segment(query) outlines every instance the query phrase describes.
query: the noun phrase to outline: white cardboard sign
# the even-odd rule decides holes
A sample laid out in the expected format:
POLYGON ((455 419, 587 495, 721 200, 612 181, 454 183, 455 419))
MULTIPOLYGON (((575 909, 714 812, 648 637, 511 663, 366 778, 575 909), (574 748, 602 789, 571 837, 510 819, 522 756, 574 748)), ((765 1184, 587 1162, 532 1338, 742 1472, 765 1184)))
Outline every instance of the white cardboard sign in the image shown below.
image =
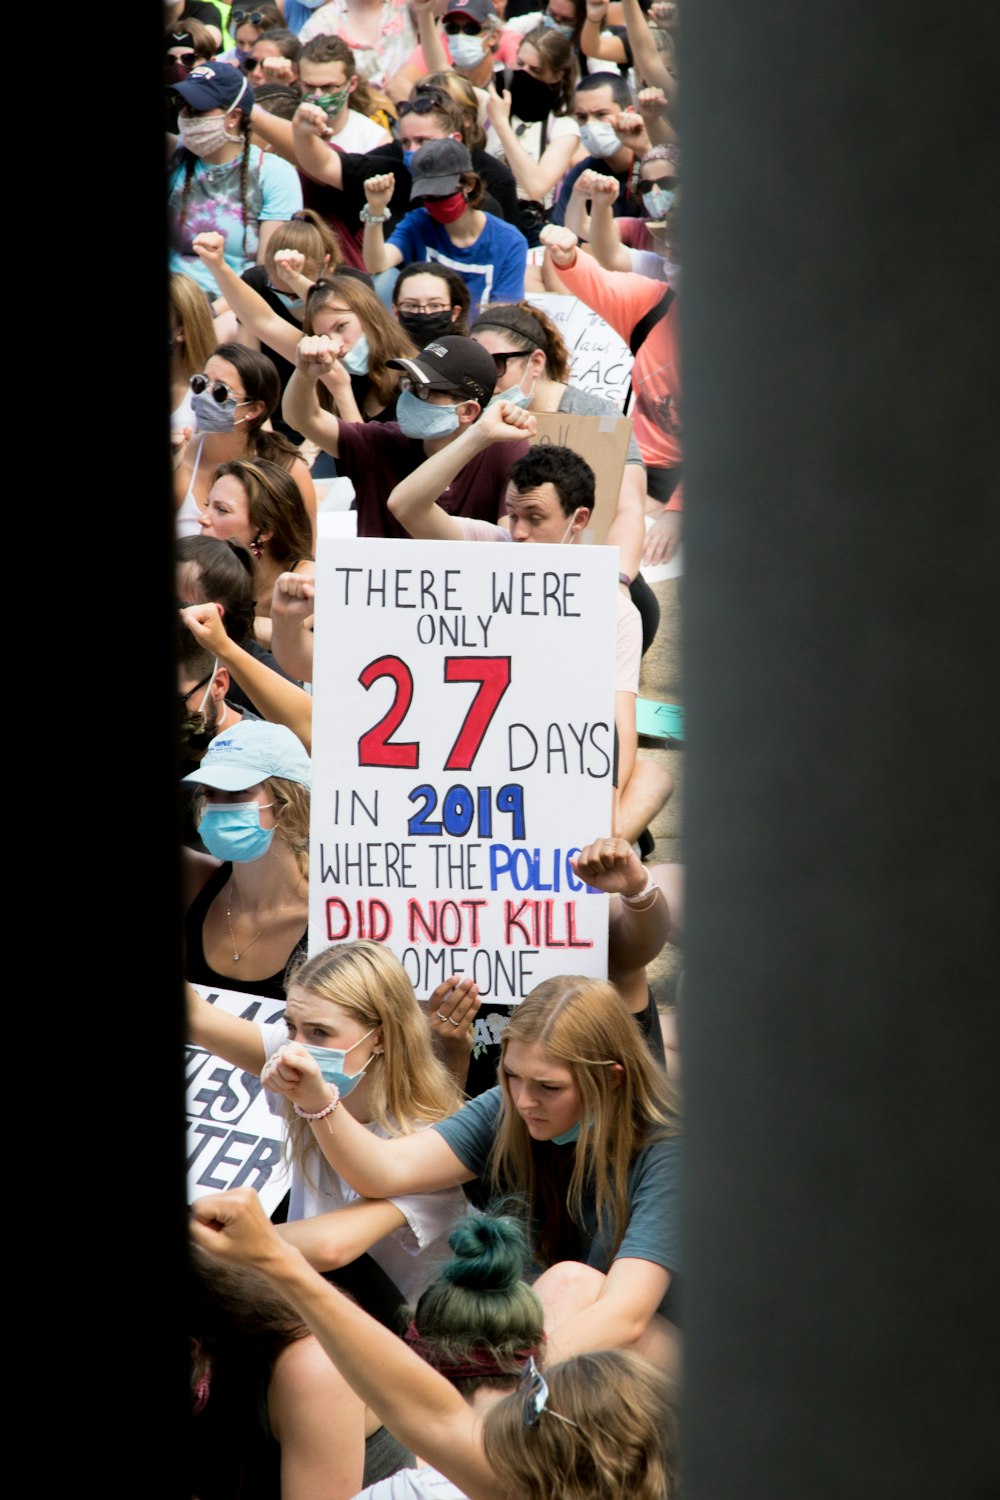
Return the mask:
MULTIPOLYGON (((274 1211, 290 1185, 291 1175, 282 1155, 285 1130, 282 1120, 269 1111, 266 1094, 258 1078, 189 1043, 185 1055, 188 1197, 189 1203, 208 1194, 246 1185, 256 1190, 268 1215, 274 1211)), ((228 1013, 266 1024, 283 1018, 284 1002, 204 985, 193 986, 202 997, 228 1013)))
POLYGON ((540 981, 566 972, 607 976, 607 897, 578 881, 568 862, 581 845, 608 833, 611 818, 618 549, 362 539, 349 543, 327 536, 320 517, 316 591, 309 951, 364 936, 385 943, 399 956, 420 999, 453 973, 475 978, 484 1001, 515 1004, 540 981))
POLYGON ((528 300, 547 314, 556 324, 569 349, 571 366, 570 381, 573 385, 622 405, 628 391, 633 361, 630 349, 617 332, 597 313, 576 297, 552 293, 538 293, 529 295, 528 300))

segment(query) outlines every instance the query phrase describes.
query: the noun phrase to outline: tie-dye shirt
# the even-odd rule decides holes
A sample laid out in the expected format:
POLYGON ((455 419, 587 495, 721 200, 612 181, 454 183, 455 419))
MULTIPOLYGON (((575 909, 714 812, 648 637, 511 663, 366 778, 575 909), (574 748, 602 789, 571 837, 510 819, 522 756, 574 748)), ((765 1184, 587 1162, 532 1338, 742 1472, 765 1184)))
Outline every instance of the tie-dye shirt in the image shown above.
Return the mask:
POLYGON ((169 162, 170 270, 189 274, 213 299, 220 293, 212 275, 190 248, 194 237, 201 232, 216 231, 225 237, 224 257, 237 276, 256 263, 259 223, 271 220, 286 221, 303 206, 302 191, 297 171, 288 161, 253 147, 247 181, 248 220, 245 244, 240 184, 242 157, 214 166, 196 159, 183 225, 180 221, 185 176, 184 163, 187 153, 180 149, 169 162))

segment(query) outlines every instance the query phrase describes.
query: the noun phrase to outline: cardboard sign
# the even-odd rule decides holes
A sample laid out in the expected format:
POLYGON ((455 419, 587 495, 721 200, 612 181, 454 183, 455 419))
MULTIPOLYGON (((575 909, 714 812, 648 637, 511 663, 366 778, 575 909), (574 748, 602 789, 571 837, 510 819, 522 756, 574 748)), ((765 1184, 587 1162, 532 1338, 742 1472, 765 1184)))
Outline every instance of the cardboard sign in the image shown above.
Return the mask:
POLYGON ((385 943, 398 955, 420 999, 454 973, 475 979, 483 999, 515 1004, 543 979, 570 972, 606 977, 607 897, 579 882, 568 862, 581 846, 608 833, 611 815, 618 551, 614 548, 361 539, 341 543, 326 534, 321 515, 317 561, 310 892, 310 951, 361 936, 385 943))
POLYGON ((622 407, 629 388, 633 358, 626 342, 595 312, 576 297, 552 293, 532 294, 526 299, 546 313, 556 324, 569 350, 571 362, 570 382, 575 386, 607 398, 622 407))
MULTIPOLYGON (((256 1190, 268 1215, 273 1212, 288 1189, 292 1177, 282 1155, 285 1130, 282 1120, 271 1113, 259 1078, 238 1068, 198 1047, 187 1044, 185 1064, 186 1090, 188 1199, 189 1203, 208 1194, 246 1185, 256 1190)), ((193 986, 202 997, 228 1013, 266 1024, 283 1018, 284 1002, 202 985, 193 986)))
POLYGON ((623 417, 552 413, 535 413, 536 436, 529 440, 534 444, 556 444, 574 449, 589 463, 595 474, 596 484, 596 504, 589 524, 584 533, 584 542, 603 543, 616 510, 623 471, 632 430, 632 419, 623 417))

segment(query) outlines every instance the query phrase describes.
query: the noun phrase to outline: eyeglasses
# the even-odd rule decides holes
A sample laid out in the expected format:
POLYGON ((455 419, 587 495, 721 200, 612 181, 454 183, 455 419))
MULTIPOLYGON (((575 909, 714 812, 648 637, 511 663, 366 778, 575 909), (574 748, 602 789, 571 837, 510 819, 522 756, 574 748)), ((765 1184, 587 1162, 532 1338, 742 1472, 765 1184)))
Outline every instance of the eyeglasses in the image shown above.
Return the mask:
POLYGON ((255 26, 259 26, 266 21, 270 24, 270 19, 261 10, 249 11, 233 7, 230 13, 230 18, 234 27, 238 27, 247 22, 255 26))
POLYGON ((221 405, 230 399, 235 399, 237 404, 246 404, 246 398, 240 399, 238 393, 221 380, 210 380, 205 374, 195 374, 190 377, 189 384, 192 393, 196 395, 201 394, 207 390, 214 400, 221 405))
POLYGON ((498 378, 502 377, 506 374, 507 364, 512 359, 529 359, 532 351, 504 351, 499 353, 494 353, 490 356, 494 362, 498 378))
MULTIPOLYGON (((215 667, 207 675, 185 692, 178 691, 178 698, 181 706, 182 712, 186 712, 187 701, 197 692, 207 686, 215 674, 215 667)), ((188 608, 186 604, 178 606, 181 608, 188 608)))
POLYGON ((480 24, 461 21, 448 18, 443 23, 443 29, 447 35, 452 36, 462 34, 477 36, 482 35, 482 28, 480 24))
POLYGON ((239 67, 247 74, 263 67, 263 61, 251 55, 239 61, 239 67))
POLYGON ((410 393, 419 400, 427 402, 432 394, 447 394, 453 399, 460 402, 470 399, 467 393, 452 389, 447 392, 435 389, 434 391, 428 386, 415 383, 409 376, 403 376, 400 381, 401 390, 410 393))
POLYGON ((451 305, 440 301, 424 304, 406 301, 402 301, 398 304, 397 311, 405 315, 434 314, 449 311, 451 305))
POLYGON ((643 198, 658 188, 668 192, 676 187, 676 177, 665 176, 651 181, 639 181, 638 186, 638 192, 643 198))
POLYGON ((198 58, 196 53, 192 51, 178 54, 168 54, 166 60, 166 65, 169 66, 174 63, 178 63, 189 69, 193 68, 198 62, 198 58))
POLYGON ((442 91, 435 88, 419 95, 415 100, 402 101, 397 107, 397 114, 400 119, 411 112, 425 116, 441 106, 446 97, 442 91))
POLYGON ((549 1387, 543 1376, 536 1366, 533 1356, 529 1356, 517 1386, 517 1391, 522 1399, 522 1414, 524 1425, 531 1427, 537 1424, 543 1411, 578 1430, 580 1425, 555 1412, 547 1405, 549 1397, 549 1387))

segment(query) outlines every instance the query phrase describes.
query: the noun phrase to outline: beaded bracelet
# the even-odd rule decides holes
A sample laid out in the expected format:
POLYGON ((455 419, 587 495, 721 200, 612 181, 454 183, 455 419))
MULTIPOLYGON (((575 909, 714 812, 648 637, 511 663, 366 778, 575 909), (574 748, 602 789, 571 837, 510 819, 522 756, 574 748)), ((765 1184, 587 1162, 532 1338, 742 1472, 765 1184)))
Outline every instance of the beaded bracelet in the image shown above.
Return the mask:
POLYGON ((308 1121, 318 1121, 332 1114, 338 1105, 340 1097, 339 1090, 332 1084, 332 1098, 326 1107, 317 1112, 310 1112, 301 1108, 297 1102, 293 1101, 293 1109, 297 1116, 308 1121))
POLYGON ((380 216, 372 213, 368 204, 366 203, 359 212, 359 218, 363 223, 370 224, 377 224, 385 222, 393 216, 387 204, 380 216))

